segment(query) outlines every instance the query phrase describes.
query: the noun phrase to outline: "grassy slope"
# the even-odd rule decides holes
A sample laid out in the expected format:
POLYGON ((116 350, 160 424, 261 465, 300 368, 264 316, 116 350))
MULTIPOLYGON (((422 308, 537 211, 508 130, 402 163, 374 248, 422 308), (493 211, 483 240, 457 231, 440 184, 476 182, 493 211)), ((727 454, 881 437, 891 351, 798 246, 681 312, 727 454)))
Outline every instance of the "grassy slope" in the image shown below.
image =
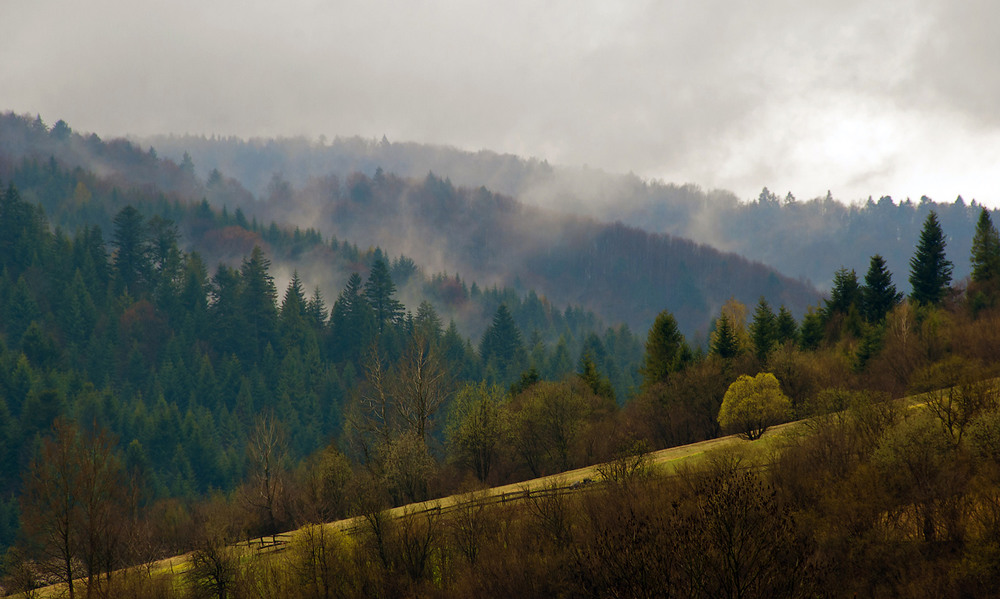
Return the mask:
MULTIPOLYGON (((757 441, 749 442, 736 435, 732 435, 665 449, 648 454, 649 466, 657 473, 668 476, 680 472, 682 468, 693 466, 725 450, 737 451, 748 464, 763 464, 791 438, 806 433, 809 427, 809 419, 786 423, 772 427, 757 441)), ((586 467, 525 481, 487 489, 473 493, 464 493, 389 509, 390 516, 397 517, 437 509, 448 510, 467 501, 499 500, 515 501, 523 498, 529 493, 543 492, 548 489, 558 489, 562 492, 572 492, 587 486, 570 487, 587 479, 598 481, 601 477, 600 471, 603 465, 593 465, 586 467)), ((295 539, 305 529, 299 529, 264 538, 238 543, 237 548, 250 552, 278 548, 295 539)), ((189 553, 154 562, 149 569, 151 575, 171 576, 184 573, 188 566, 189 553)), ((356 531, 364 522, 362 515, 324 524, 333 531, 350 533, 356 531)), ((65 593, 64 584, 38 589, 38 597, 57 597, 65 593)), ((913 408, 924 404, 922 395, 899 400, 908 407, 913 408)))

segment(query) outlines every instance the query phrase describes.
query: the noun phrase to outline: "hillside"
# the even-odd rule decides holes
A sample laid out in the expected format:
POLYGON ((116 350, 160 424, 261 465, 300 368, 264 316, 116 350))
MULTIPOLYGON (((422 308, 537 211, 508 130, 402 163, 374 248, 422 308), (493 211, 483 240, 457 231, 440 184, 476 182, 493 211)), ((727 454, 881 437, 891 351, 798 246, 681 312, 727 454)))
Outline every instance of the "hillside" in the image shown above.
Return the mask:
MULTIPOLYGON (((240 597, 262 591, 273 596, 311 597, 386 594, 445 597, 501 596, 676 596, 706 598, 738 594, 753 597, 845 597, 890 594, 918 597, 987 596, 995 582, 993 529, 997 516, 989 510, 955 508, 961 505, 992 505, 997 487, 996 459, 988 449, 998 439, 996 381, 978 381, 991 398, 964 441, 953 436, 962 430, 939 410, 954 389, 935 389, 917 398, 890 401, 857 394, 848 408, 771 428, 761 440, 749 442, 734 435, 609 462, 503 487, 482 489, 389 509, 372 505, 354 517, 326 523, 316 521, 291 532, 239 541, 203 533, 193 551, 110 574, 105 581, 75 580, 77 589, 88 587, 159 597, 185 596, 193 589, 240 597)), ((37 589, 38 597, 54 597, 66 591, 65 584, 37 589)))
MULTIPOLYGON (((922 293, 906 300, 884 269, 860 280, 841 270, 829 301, 800 319, 759 297, 761 287, 780 296, 789 289, 772 269, 680 239, 535 208, 483 188, 465 188, 432 174, 413 180, 382 171, 315 178, 300 187, 274 176, 263 199, 215 170, 203 183, 189 159, 178 164, 129 143, 76 135, 64 124, 10 116, 2 120, 0 166, 0 544, 11 548, 4 562, 4 582, 24 589, 85 575, 93 587, 112 570, 194 550, 202 565, 221 564, 228 584, 285 584, 285 570, 241 569, 226 549, 232 542, 365 513, 372 533, 321 549, 359 595, 435 594, 553 596, 604 595, 635 577, 604 580, 594 574, 631 571, 606 559, 635 550, 652 560, 669 560, 657 571, 716 597, 714 582, 691 574, 720 549, 707 534, 719 519, 746 515, 769 531, 773 573, 834 572, 868 596, 907 577, 868 577, 868 573, 930 563, 964 585, 981 580, 972 562, 987 554, 988 520, 949 508, 988 501, 996 487, 988 449, 996 447, 996 392, 982 383, 996 376, 1000 333, 1000 238, 986 211, 979 214, 975 280, 952 286, 939 222, 929 214, 913 253, 922 293), (493 574, 483 575, 454 540, 466 512, 388 523, 383 510, 489 486, 499 487, 609 461, 626 468, 643 453, 709 439, 738 430, 732 404, 746 400, 746 425, 820 415, 799 451, 774 452, 767 476, 747 476, 734 460, 714 460, 677 484, 655 479, 640 494, 588 493, 563 503, 560 495, 534 497, 493 519, 511 523, 511 537, 485 537, 493 574), (660 309, 648 331, 605 326, 598 315, 551 298, 574 298, 616 313, 660 309), (936 397, 927 418, 887 409, 886 399, 925 390, 936 397), (682 333, 717 315, 713 341, 690 343, 682 333), (608 546, 619 524, 638 534, 656 530, 654 540, 608 546), (713 299, 739 285, 752 299, 711 308, 713 299), (429 529, 422 558, 404 548, 429 529), (844 547, 866 531, 865 552, 853 553, 844 547), (684 292, 678 309, 663 309, 675 287, 684 292), (478 280, 448 269, 456 263, 477 272, 478 280), (748 385, 759 378, 768 385, 761 398, 748 385), (523 590, 506 585, 523 579, 541 585, 523 590), (325 225, 358 238, 328 236, 325 225), (751 412, 765 398, 771 414, 751 412)), ((184 584, 213 584, 197 567, 184 584)), ((294 585, 257 594, 286 595, 294 585)))
POLYGON ((606 224, 529 206, 485 189, 458 188, 432 174, 419 181, 407 180, 379 171, 372 177, 355 173, 342 182, 333 176, 317 180, 303 189, 267 197, 267 214, 277 220, 308 224, 363 243, 381 243, 391 254, 403 253, 440 271, 474 273, 478 280, 537 290, 556 302, 582 305, 609 320, 623 320, 634 330, 645 330, 664 307, 676 315, 685 335, 706 334, 714 314, 731 296, 750 305, 763 295, 775 306, 784 305, 800 316, 819 296, 806 285, 782 276, 769 267, 673 236, 654 234, 620 224, 606 224))
POLYGON ((528 204, 585 216, 604 222, 619 222, 653 233, 663 233, 695 241, 763 263, 792 278, 808 280, 823 290, 830 287, 833 273, 842 266, 863 272, 871 255, 881 253, 897 280, 904 281, 909 271, 909 256, 924 217, 934 209, 942 220, 958 280, 969 274, 967 257, 979 208, 974 199, 881 197, 867 198, 795 198, 792 190, 781 196, 764 189, 758 198, 738 198, 726 190, 704 190, 693 184, 679 185, 590 169, 551 165, 546 162, 486 151, 466 152, 453 148, 412 143, 343 138, 321 143, 302 139, 252 140, 190 136, 159 136, 142 140, 178 162, 187 151, 202 177, 215 167, 238 180, 258 196, 266 196, 272 175, 278 174, 297 188, 306 185, 310 179, 333 174, 343 179, 356 170, 371 176, 378 167, 406 178, 422 178, 430 171, 460 187, 485 187, 528 204))
MULTIPOLYGON (((814 290, 763 265, 679 238, 535 208, 480 186, 476 188, 456 187, 448 180, 425 174, 417 181, 378 169, 370 176, 355 171, 344 176, 323 173, 296 187, 279 173, 272 173, 262 198, 255 200, 230 173, 213 169, 204 181, 197 177, 198 168, 190 157, 177 162, 158 160, 155 147, 144 153, 123 141, 102 142, 93 135, 83 138, 61 121, 49 132, 28 118, 5 115, 0 130, 0 158, 16 164, 28 156, 43 161, 52 155, 66 167, 82 166, 136 186, 147 186, 189 198, 203 195, 216 209, 241 210, 247 218, 295 225, 362 245, 381 246, 389 255, 406 254, 430 272, 461 272, 466 279, 523 290, 534 289, 556 303, 582 305, 612 323, 624 322, 634 330, 645 330, 664 307, 676 313, 686 335, 706 339, 714 313, 731 297, 750 305, 763 295, 775 306, 785 305, 798 316, 819 299, 814 290)), ((269 171, 275 156, 246 154, 235 170, 240 173, 269 171)), ((277 155, 308 174, 322 166, 305 146, 301 152, 277 155)), ((278 141, 264 147, 286 148, 278 141)))

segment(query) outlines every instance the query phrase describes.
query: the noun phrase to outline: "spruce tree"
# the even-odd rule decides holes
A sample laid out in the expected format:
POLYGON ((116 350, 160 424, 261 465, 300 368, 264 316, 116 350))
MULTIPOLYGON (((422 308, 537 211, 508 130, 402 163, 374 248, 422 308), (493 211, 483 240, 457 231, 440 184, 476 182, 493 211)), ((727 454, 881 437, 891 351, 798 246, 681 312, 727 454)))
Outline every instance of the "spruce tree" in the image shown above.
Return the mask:
POLYGON ((716 322, 716 327, 711 346, 711 353, 715 354, 724 359, 729 359, 735 357, 739 352, 739 343, 734 329, 731 324, 727 315, 723 313, 716 322))
POLYGON ((772 348, 777 342, 777 319, 766 299, 762 295, 755 310, 753 320, 750 326, 751 340, 753 344, 755 355, 759 361, 763 362, 772 348))
POLYGON ((776 320, 777 340, 780 345, 789 341, 795 341, 798 334, 798 326, 791 312, 783 304, 779 310, 776 320))
POLYGON ((134 297, 138 296, 150 278, 152 267, 150 260, 150 249, 147 228, 142 215, 133 206, 128 205, 117 213, 114 219, 114 236, 111 243, 116 249, 113 261, 116 276, 117 290, 126 292, 134 297))
POLYGON ((910 260, 910 273, 909 281, 912 287, 910 299, 916 303, 932 305, 937 305, 942 301, 951 281, 953 264, 945 257, 946 241, 935 211, 931 211, 925 221, 914 256, 910 260))
POLYGON ((366 351, 375 330, 375 319, 373 311, 364 294, 362 280, 358 273, 354 272, 350 276, 344 289, 335 302, 331 311, 330 324, 332 331, 330 348, 335 360, 355 359, 366 351))
POLYGON ((882 322, 891 310, 902 301, 902 293, 897 292, 891 276, 881 255, 876 254, 871 257, 869 269, 865 277, 864 285, 861 290, 862 296, 862 313, 866 321, 873 324, 882 322))
POLYGON ((269 271, 271 263, 259 246, 255 246, 249 258, 245 258, 241 266, 240 272, 242 284, 239 297, 240 311, 249 347, 243 347, 245 357, 256 363, 261 359, 265 347, 276 340, 278 319, 277 292, 272 276, 269 271))
POLYGON ((826 307, 825 311, 828 318, 837 313, 848 314, 852 306, 858 306, 862 300, 862 293, 855 270, 842 267, 836 271, 833 282, 830 299, 825 301, 826 307))
POLYGON ((1000 281, 1000 236, 991 221, 989 211, 984 207, 980 213, 972 243, 971 256, 972 275, 972 282, 983 285, 1000 281))
POLYGON ((666 381, 670 373, 679 370, 686 354, 686 346, 684 337, 680 332, 675 319, 669 311, 662 311, 657 317, 647 336, 645 362, 642 371, 645 386, 650 386, 657 383, 666 381))
POLYGON ((492 323, 484 333, 480 345, 480 355, 485 367, 491 362, 495 363, 500 378, 505 381, 519 375, 527 363, 527 353, 524 347, 520 331, 517 327, 509 310, 505 304, 501 304, 498 308, 492 323))
POLYGON ((387 263, 382 258, 377 258, 373 265, 366 283, 364 292, 374 312, 377 332, 382 334, 387 324, 397 324, 402 320, 404 309, 403 305, 394 296, 396 289, 391 277, 387 263))

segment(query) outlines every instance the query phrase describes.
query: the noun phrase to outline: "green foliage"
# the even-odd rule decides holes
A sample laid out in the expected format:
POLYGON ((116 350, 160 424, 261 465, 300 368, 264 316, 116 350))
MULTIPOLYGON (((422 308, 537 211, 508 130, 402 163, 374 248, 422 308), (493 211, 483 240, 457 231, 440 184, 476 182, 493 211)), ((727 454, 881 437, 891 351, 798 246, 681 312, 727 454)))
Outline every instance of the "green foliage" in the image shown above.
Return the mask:
POLYGON ((986 284, 1000 280, 1000 235, 993 224, 988 210, 984 207, 980 213, 973 238, 970 262, 972 267, 971 277, 973 282, 981 284, 986 284))
POLYGON ((796 341, 798 336, 798 326, 791 312, 782 304, 776 319, 776 326, 777 340, 779 344, 796 341))
POLYGON ((778 342, 778 325, 777 318, 765 298, 761 297, 755 310, 750 327, 750 333, 755 355, 760 363, 765 363, 768 354, 778 342))
POLYGON ((818 349, 824 338, 825 334, 824 317, 822 311, 810 308, 804 317, 799 332, 799 342, 803 349, 808 350, 813 350, 818 349))
POLYGON ((666 381, 670 374, 683 368, 684 364, 691 359, 691 354, 683 336, 680 332, 675 319, 669 311, 662 311, 656 318, 648 334, 645 349, 645 362, 642 372, 644 386, 649 386, 666 381))
POLYGON ((492 323, 484 333, 479 348, 480 357, 485 365, 493 364, 497 370, 499 380, 494 382, 508 382, 521 373, 527 365, 527 354, 523 344, 521 333, 517 327, 506 305, 502 304, 497 309, 492 323))
POLYGON ((597 368, 589 353, 585 353, 581 358, 580 372, 578 374, 581 379, 591 390, 596 395, 615 401, 615 392, 608 378, 602 375, 597 368))
POLYGON ((510 419, 506 405, 507 396, 501 387, 480 382, 479 384, 466 384, 456 394, 446 433, 452 459, 471 468, 478 480, 485 482, 500 456, 510 442, 510 419))
POLYGON ((831 318, 834 314, 846 314, 853 308, 860 306, 862 299, 862 290, 859 284, 856 273, 853 269, 849 270, 842 267, 835 272, 830 298, 825 301, 825 311, 827 319, 831 318))
POLYGON ((891 274, 887 269, 884 259, 879 254, 871 256, 870 265, 865 277, 864 285, 861 289, 862 315, 868 323, 877 324, 883 322, 887 314, 902 301, 903 297, 902 293, 896 291, 895 285, 892 283, 891 274))
POLYGON ((138 298, 145 290, 151 276, 152 265, 150 259, 150 251, 148 233, 143 217, 135 207, 128 205, 120 210, 113 220, 114 230, 112 244, 116 249, 113 262, 117 290, 138 298))
POLYGON ((390 325, 398 324, 402 318, 405 307, 394 296, 396 288, 389 271, 389 267, 383 259, 377 258, 373 264, 364 288, 364 293, 374 313, 376 332, 381 333, 390 325))
POLYGON ((711 353, 725 359, 730 359, 738 355, 740 352, 739 342, 734 329, 730 322, 728 315, 724 313, 717 320, 711 346, 711 353))
POLYGON ((931 211, 927 217, 914 254, 910 261, 910 274, 909 281, 912 287, 910 299, 919 304, 937 305, 942 301, 951 281, 953 264, 945 257, 946 241, 935 211, 931 211))
POLYGON ((770 373, 762 372, 753 377, 742 375, 730 385, 724 397, 718 416, 718 422, 723 429, 739 432, 751 441, 757 439, 772 425, 782 422, 791 416, 791 401, 781 390, 777 377, 770 373))
POLYGON ((270 270, 270 261, 264 254, 260 246, 254 246, 251 255, 243 260, 240 270, 240 287, 237 301, 239 313, 240 323, 246 327, 247 343, 240 354, 252 364, 263 360, 266 347, 273 346, 277 341, 278 313, 276 304, 277 292, 270 270))

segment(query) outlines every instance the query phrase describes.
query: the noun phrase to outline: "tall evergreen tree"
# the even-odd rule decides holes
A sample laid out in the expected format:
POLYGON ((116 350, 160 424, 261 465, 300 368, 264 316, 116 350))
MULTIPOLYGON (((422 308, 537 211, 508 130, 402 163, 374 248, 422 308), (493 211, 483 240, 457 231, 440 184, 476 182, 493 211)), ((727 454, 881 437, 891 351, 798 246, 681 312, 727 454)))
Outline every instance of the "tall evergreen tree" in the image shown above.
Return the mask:
POLYGON ((306 314, 307 301, 304 294, 304 289, 296 269, 287 288, 281 306, 279 322, 282 341, 286 348, 301 345, 311 330, 306 314))
POLYGON ((436 344, 440 339, 444 331, 442 323, 440 318, 429 301, 425 300, 419 304, 416 316, 414 318, 414 332, 427 341, 436 344))
POLYGON ((824 337, 824 322, 823 311, 810 308, 803 318, 801 326, 799 330, 799 342, 801 347, 806 350, 812 350, 817 349, 822 342, 824 337))
POLYGON ((910 273, 909 281, 912 287, 910 298, 914 302, 922 304, 935 305, 942 301, 951 281, 953 265, 945 256, 946 241, 935 211, 931 211, 925 221, 914 256, 910 260, 910 273))
POLYGON ((112 244, 116 249, 113 262, 116 276, 117 290, 126 292, 134 297, 138 297, 151 276, 150 248, 146 225, 142 216, 135 207, 128 205, 119 211, 113 220, 114 232, 112 244))
POLYGON ((644 385, 649 386, 666 381, 670 374, 679 370, 686 359, 691 357, 684 338, 680 332, 676 320, 670 312, 663 310, 656 318, 647 336, 645 362, 642 370, 644 385))
POLYGON ((724 313, 717 319, 715 329, 710 349, 711 353, 719 356, 724 359, 729 359, 734 357, 740 353, 739 343, 736 332, 731 324, 728 316, 724 313))
POLYGON ((828 318, 838 313, 846 315, 850 312, 851 308, 860 306, 862 299, 862 294, 855 270, 842 267, 835 272, 830 298, 825 301, 825 311, 828 318))
POLYGON ((971 257, 972 272, 971 277, 973 282, 982 285, 1000 282, 1000 235, 991 220, 989 211, 985 207, 981 210, 972 242, 971 257))
POLYGON ((874 324, 882 322, 891 310, 903 300, 903 294, 897 291, 892 281, 891 274, 888 270, 884 259, 878 253, 871 257, 869 268, 862 289, 862 314, 866 321, 874 324))
POLYGON ((338 297, 331 311, 330 324, 332 330, 331 341, 331 349, 335 360, 353 359, 358 360, 368 348, 368 344, 375 331, 375 319, 371 306, 364 295, 363 284, 359 274, 355 271, 350 276, 344 289, 338 297))
POLYGON ((47 231, 44 214, 41 209, 21 199, 18 189, 11 184, 4 192, 0 192, 0 268, 8 267, 14 277, 30 265, 33 259, 40 251, 45 236, 43 232, 47 231))
POLYGON ((519 375, 527 364, 527 353, 524 347, 521 334, 514 321, 510 312, 505 304, 500 304, 494 316, 492 324, 485 331, 480 344, 480 355, 484 365, 495 363, 500 378, 505 381, 519 375))
POLYGON ((759 301, 754 313, 753 319, 750 326, 751 339, 757 359, 761 362, 765 361, 770 351, 778 342, 777 319, 766 299, 762 296, 759 301))
POLYGON ((404 307, 394 296, 396 289, 391 277, 388 265, 383 259, 379 258, 374 262, 365 286, 365 295, 374 312, 377 333, 382 333, 387 325, 398 324, 402 319, 404 307))
POLYGON ((778 343, 782 344, 788 341, 795 341, 798 334, 798 326, 792 314, 788 308, 782 305, 779 310, 776 320, 776 326, 778 343))
POLYGON ((321 332, 326 324, 327 314, 327 310, 323 295, 319 287, 315 287, 312 297, 307 301, 305 312, 309 322, 316 332, 321 332))
POLYGON ((242 320, 247 328, 246 332, 250 346, 245 349, 245 355, 253 362, 259 361, 263 355, 265 347, 269 344, 273 345, 276 337, 278 316, 277 307, 277 292, 272 276, 269 271, 270 261, 259 246, 255 246, 249 258, 245 258, 241 267, 242 286, 240 296, 242 320))
POLYGON ((240 339, 244 330, 239 304, 240 286, 240 272, 224 264, 220 264, 211 282, 211 303, 208 309, 212 324, 209 333, 214 342, 216 349, 221 353, 229 353, 236 354, 240 346, 240 339))

